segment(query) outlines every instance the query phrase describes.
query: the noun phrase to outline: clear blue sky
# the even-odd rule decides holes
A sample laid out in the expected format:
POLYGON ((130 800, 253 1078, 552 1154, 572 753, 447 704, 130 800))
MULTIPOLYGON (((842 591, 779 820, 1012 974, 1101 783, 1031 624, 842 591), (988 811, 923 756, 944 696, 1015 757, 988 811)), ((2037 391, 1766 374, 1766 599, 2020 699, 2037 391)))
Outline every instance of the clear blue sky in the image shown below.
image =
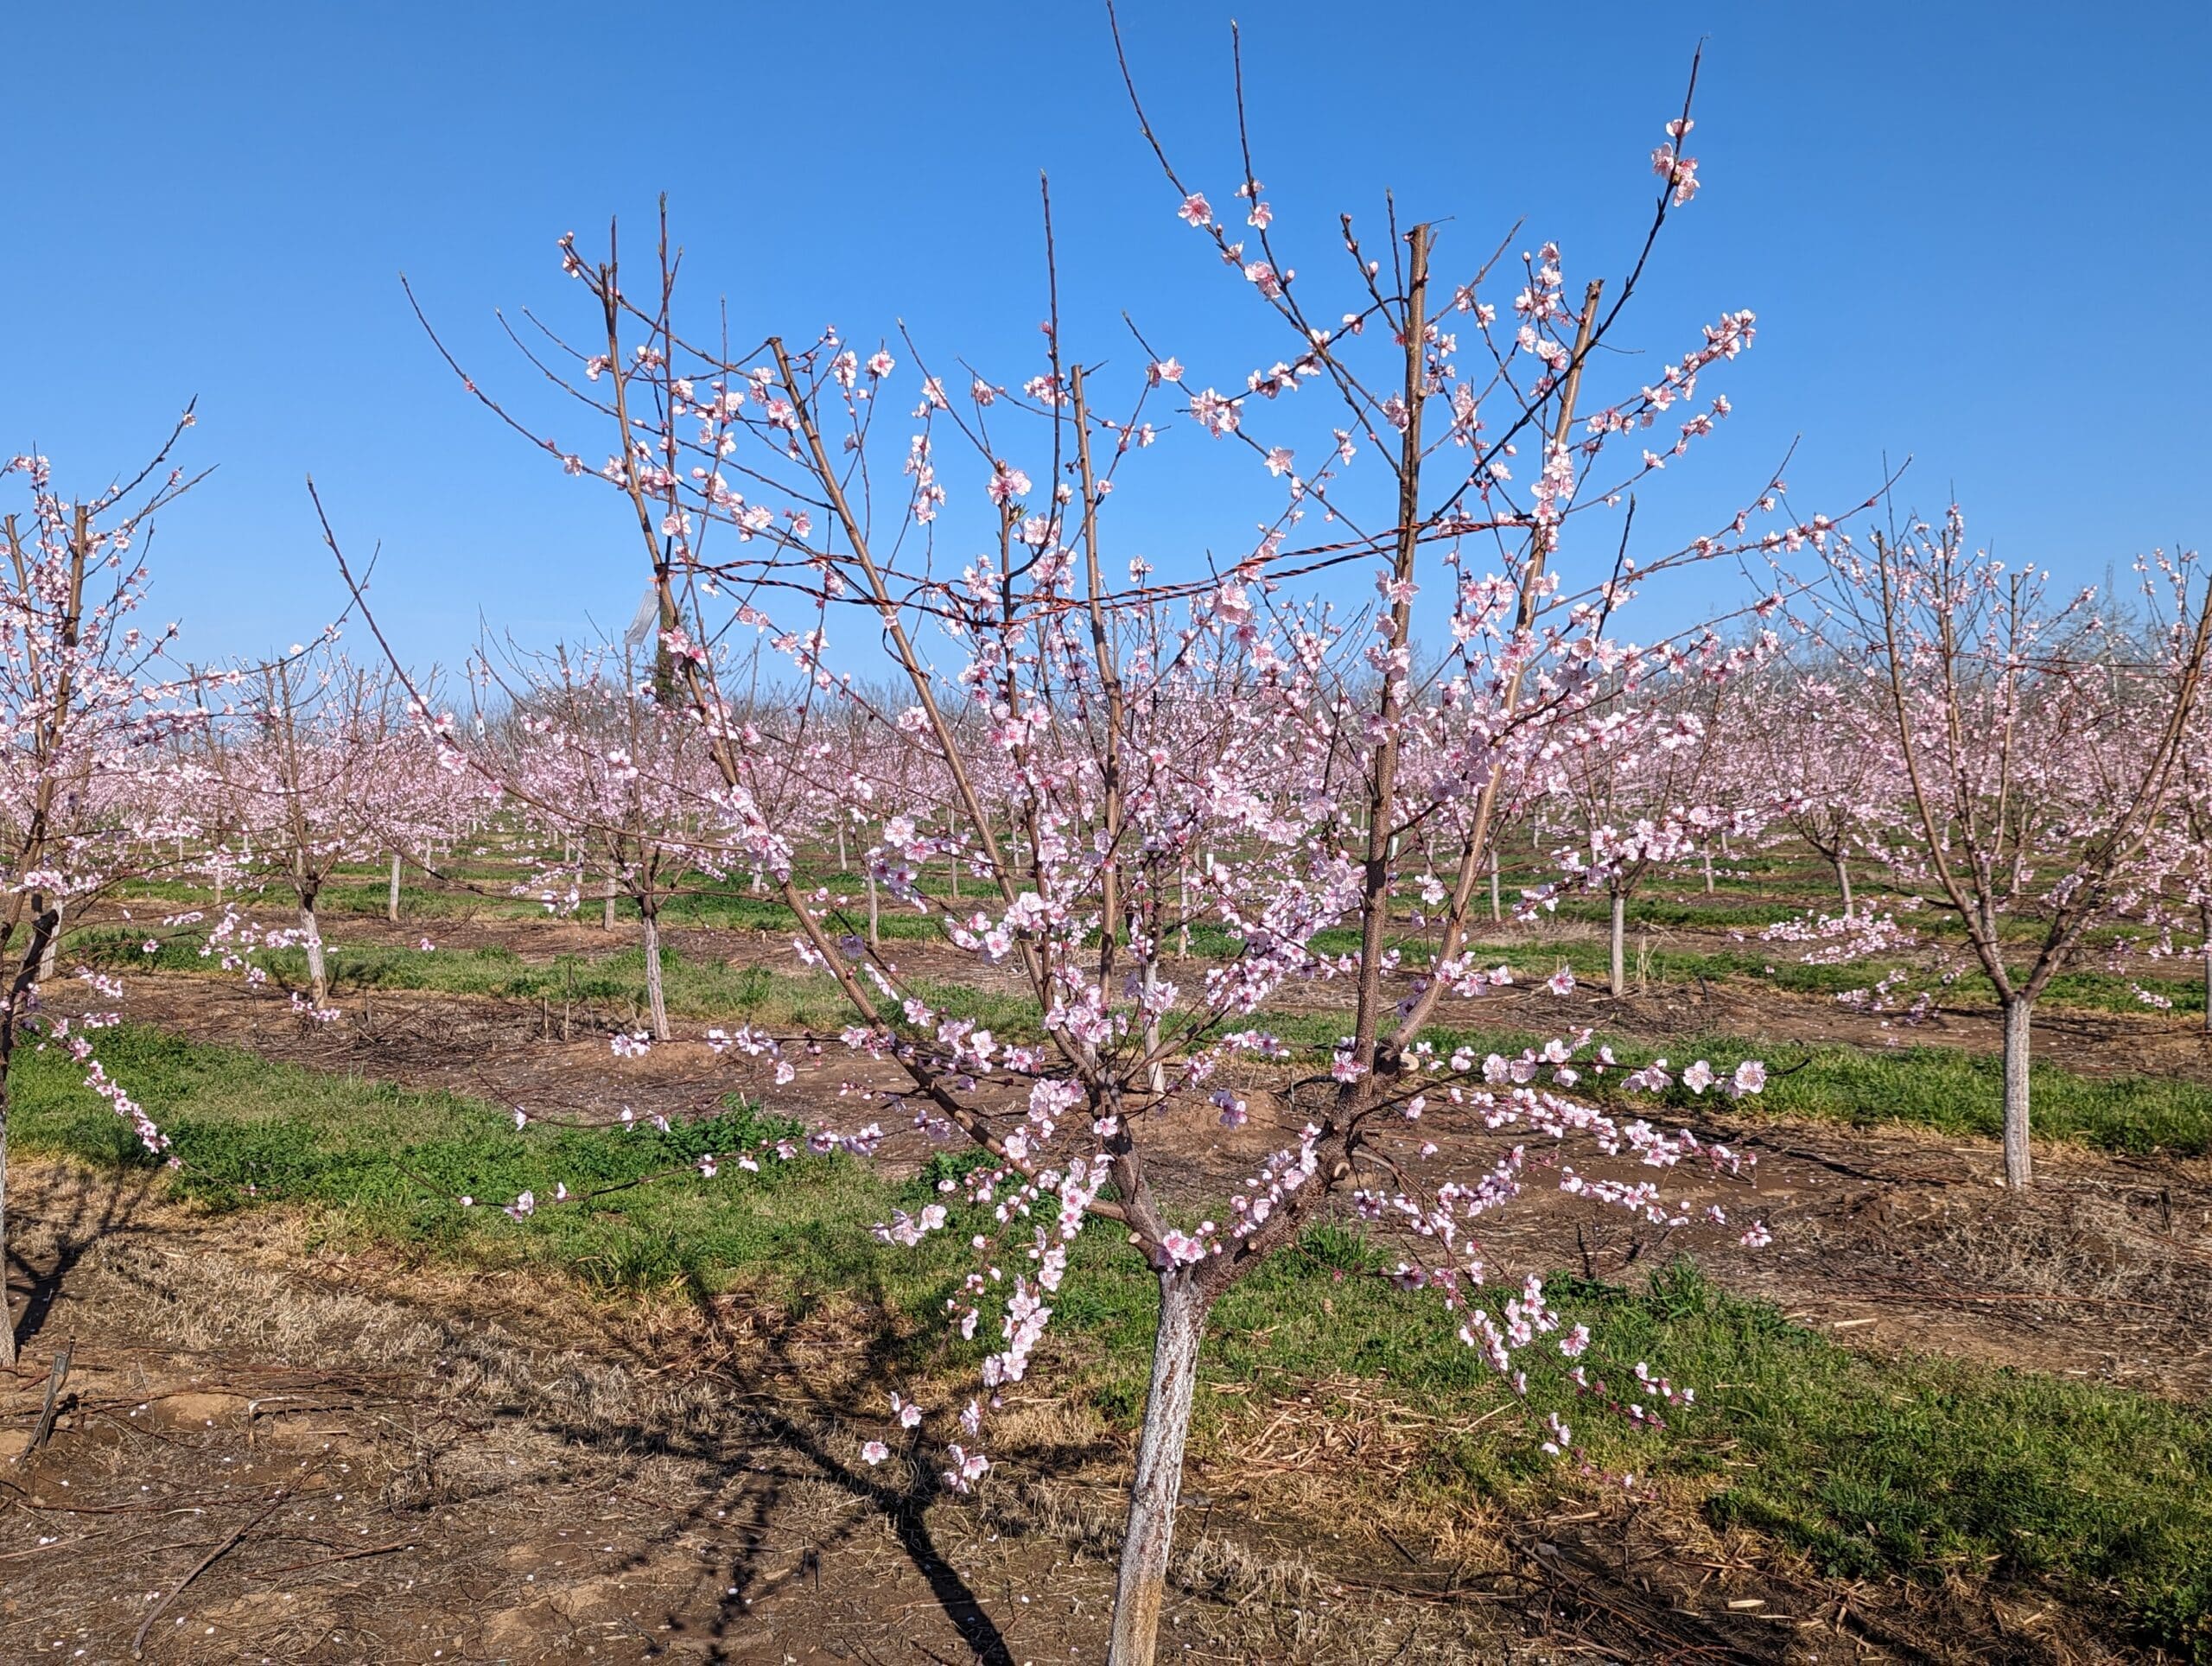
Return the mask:
MULTIPOLYGON (((804 335, 830 321, 869 341, 902 317, 938 358, 963 354, 1008 379, 1031 372, 1043 305, 1035 179, 1052 175, 1069 345, 1088 358, 1130 355, 1115 318, 1127 306, 1174 347, 1235 341, 1217 272, 1180 224, 1122 96, 1101 10, 1084 0, 934 3, 137 4, 16 7, 4 34, 14 71, 0 112, 12 201, 0 302, 9 334, 0 448, 44 449, 77 486, 133 463, 188 397, 200 401, 189 459, 221 467, 162 534, 159 611, 183 619, 195 655, 257 652, 302 637, 338 607, 301 480, 314 472, 353 544, 384 544, 379 605, 410 652, 453 661, 485 614, 534 638, 629 617, 639 575, 612 504, 563 479, 461 394, 413 323, 397 282, 401 270, 489 385, 523 385, 492 324, 493 307, 574 308, 553 240, 623 214, 641 242, 656 194, 667 190, 699 297, 725 292, 741 329, 804 335)), ((1255 140, 1281 229, 1325 237, 1340 207, 1372 215, 1387 185, 1409 216, 1447 215, 1468 258, 1517 218, 1567 245, 1570 273, 1618 269, 1650 197, 1645 162, 1700 38, 1707 50, 1694 143, 1707 188, 1662 250, 1631 337, 1671 353, 1722 308, 1754 308, 1761 339, 1724 382, 1738 415, 1697 467, 1669 478, 1668 513, 1698 523, 1750 487, 1795 436, 1794 497, 1805 508, 1863 496, 1884 455, 1916 457, 1909 496, 1934 508, 1955 487, 1978 537, 2086 582, 2150 544, 2210 542, 2212 6, 1918 3, 1344 7, 1276 0, 1243 16, 1255 140)), ((1236 177, 1221 0, 1127 0, 1122 16, 1141 80, 1170 143, 1224 207, 1236 177)))

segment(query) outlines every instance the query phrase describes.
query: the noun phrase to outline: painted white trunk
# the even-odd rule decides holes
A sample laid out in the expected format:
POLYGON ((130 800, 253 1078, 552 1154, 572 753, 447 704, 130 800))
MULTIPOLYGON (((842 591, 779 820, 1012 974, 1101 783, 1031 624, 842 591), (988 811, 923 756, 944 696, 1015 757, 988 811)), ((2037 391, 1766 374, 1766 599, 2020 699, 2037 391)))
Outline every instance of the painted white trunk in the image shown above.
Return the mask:
POLYGON ((1154 1666, 1167 1571, 1207 1305, 1183 1275, 1160 1275, 1161 1300, 1150 1389, 1139 1440, 1112 1625, 1108 1666, 1154 1666))
POLYGON ((617 890, 615 880, 611 876, 606 881, 603 899, 601 929, 610 932, 613 930, 617 890))
POLYGON ((880 948, 880 903, 877 881, 871 864, 867 878, 868 914, 868 943, 871 948, 880 948))
POLYGON ((1491 913, 1493 924, 1502 924, 1501 883, 1500 861, 1497 851, 1493 845, 1490 864, 1489 881, 1491 913))
MULTIPOLYGON (((1166 1092, 1166 1073, 1164 1061, 1155 1058, 1148 1066, 1148 1087, 1156 1095, 1166 1092)), ((1156 1052, 1160 1042, 1160 1023, 1156 1014, 1148 1018, 1144 1028, 1144 1041, 1147 1052, 1156 1052)), ((1147 958, 1143 967, 1142 985, 1147 1005, 1159 981, 1156 963, 1147 958)))
POLYGON ((397 924, 399 918, 401 881, 401 855, 395 851, 391 857, 388 897, 387 917, 390 923, 397 924))
POLYGON ((2006 1186, 2015 1191, 2025 1189, 2033 1179, 2030 1141, 2030 1080, 2032 1004, 2017 998, 2004 1008, 2003 1073, 2004 1085, 2003 1148, 2006 1186))
POLYGON ((1712 846, 1708 843, 1702 849, 1703 886, 1706 894, 1712 895, 1715 890, 1715 884, 1712 846))
POLYGON ((648 1003, 652 1036, 659 1042, 671 1039, 665 1002, 660 938, 657 918, 651 912, 645 912, 643 919, 644 952, 648 1003))
POLYGON ((841 821, 836 829, 837 866, 841 871, 846 870, 849 862, 846 829, 841 821))
POLYGON ((43 949, 37 975, 41 982, 55 977, 58 969, 58 957, 62 928, 63 906, 58 902, 54 908, 55 919, 54 929, 43 949))
POLYGON ((1834 863, 1841 896, 1843 916, 1847 919, 1853 914, 1853 900, 1850 874, 1847 860, 1839 854, 1834 863))
MULTIPOLYGON (((1179 858, 1178 870, 1179 958, 1188 958, 1191 941, 1190 919, 1189 859, 1187 851, 1179 858)), ((2208 979, 2212 981, 2212 960, 2208 960, 2208 979)), ((2208 1014, 2212 1014, 2212 999, 2208 999, 2208 1014)), ((2212 1023, 2212 1016, 2208 1016, 2208 1023, 2212 1023)))
POLYGON ((312 1002, 318 1009, 327 1005, 328 982, 324 949, 315 910, 311 906, 303 905, 300 911, 300 920, 308 963, 312 1002))
POLYGON ((1611 898, 1610 944, 1610 993, 1617 998, 1626 995, 1624 961, 1624 935, 1625 897, 1618 893, 1611 898))

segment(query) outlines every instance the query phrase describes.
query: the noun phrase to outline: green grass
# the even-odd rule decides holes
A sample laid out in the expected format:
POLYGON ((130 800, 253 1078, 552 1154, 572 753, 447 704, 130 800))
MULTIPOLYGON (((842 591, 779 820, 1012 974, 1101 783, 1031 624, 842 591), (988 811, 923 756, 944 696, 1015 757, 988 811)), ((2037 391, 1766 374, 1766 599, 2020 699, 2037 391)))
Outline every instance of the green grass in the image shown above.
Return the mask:
MULTIPOLYGON (((1725 1108, 1677 1088, 1663 1103, 1681 1111, 1739 1120, 1761 1115, 1797 1116, 1865 1126, 1893 1123, 1995 1139, 2001 1131, 2001 1064, 1996 1055, 1928 1045, 1878 1050, 1715 1034, 1684 1034, 1652 1044, 1601 1033, 1594 1039, 1633 1066, 1662 1056, 1678 1068, 1701 1056, 1725 1071, 1746 1057, 1762 1058, 1771 1069, 1769 1088, 1758 1100, 1725 1108)), ((643 957, 638 950, 527 962, 505 947, 426 952, 397 947, 331 945, 327 951, 338 999, 382 988, 493 996, 636 1022, 645 1005, 643 957)), ((2089 1077, 2039 1058, 2032 1073, 2032 1124, 2038 1136, 2139 1155, 2158 1150, 2191 1157, 2212 1152, 2212 1086, 2146 1075, 2089 1077)), ((690 1021, 753 1022, 781 1030, 836 1031, 849 1017, 840 994, 828 977, 691 960, 664 950, 664 979, 671 1013, 690 1021)), ((1040 1014, 1031 1000, 925 980, 918 991, 941 1011, 981 1022, 1005 1040, 1040 1040, 1040 1014)), ((152 957, 139 952, 139 938, 88 933, 79 945, 111 963, 199 972, 208 970, 188 938, 172 938, 152 957)), ((1324 1054, 1349 1027, 1345 1014, 1262 1012, 1249 1021, 1294 1046, 1324 1054)), ((1427 1036, 1446 1054, 1457 1046, 1514 1053, 1547 1040, 1547 1034, 1512 1028, 1435 1028, 1427 1036)), ((296 988, 306 979, 303 953, 277 950, 257 957, 296 988)), ((1522 950, 1520 957, 1533 976, 1549 972, 1550 955, 1522 950)), ((1609 1082, 1589 1075, 1582 1087, 1604 1097, 1609 1082)), ((1802 968, 1832 975, 1849 969, 1802 968)))
MULTIPOLYGON (((1733 1104, 1700 1100, 1678 1085, 1661 1100, 1671 1109, 1693 1112, 1703 1103, 1709 1116, 1732 1122, 1758 1115, 1797 1116, 1863 1126, 1897 1123, 1994 1139, 2001 1133, 2002 1063, 1998 1056, 1939 1046, 1910 1046, 1877 1052, 1840 1045, 1764 1044, 1733 1036, 1684 1037, 1662 1047, 1617 1046, 1618 1056, 1640 1063, 1651 1053, 1665 1056, 1676 1068, 1702 1056, 1725 1074, 1744 1058, 1760 1057, 1770 1068, 1767 1088, 1757 1100, 1733 1104)), ((2138 1155, 2158 1150, 2193 1157, 2212 1151, 2212 1086, 2149 1075, 2090 1078, 2037 1059, 2031 1070, 2031 1122, 2036 1135, 2138 1155)))
MULTIPOLYGON (((1641 1359, 1700 1393, 1664 1433, 1639 1433, 1576 1396, 1556 1354, 1533 1351, 1531 1404, 1567 1416, 1599 1465, 1688 1485, 1712 1515, 1798 1548, 1836 1577, 1938 1580, 1953 1574, 2025 1582, 2104 1609, 2145 1639, 2212 1661, 2212 1422, 2202 1409, 2095 1385, 1931 1358, 1872 1358, 1852 1354, 1675 1266, 1635 1292, 1560 1278, 1553 1298, 1597 1333, 1586 1366, 1618 1391, 1641 1359)), ((740 1105, 671 1133, 512 1126, 504 1113, 459 1096, 410 1091, 125 1027, 102 1035, 100 1056, 171 1133, 183 1166, 172 1184, 216 1209, 284 1200, 321 1206, 343 1229, 480 1265, 544 1267, 605 1291, 757 1289, 794 1313, 834 1307, 875 1326, 911 1364, 955 1364, 984 1347, 942 1342, 941 1303, 963 1271, 968 1207, 918 1252, 879 1245, 867 1229, 893 1209, 940 1199, 928 1175, 901 1184, 835 1157, 627 1183, 784 1133, 740 1105), (593 1197, 515 1222, 490 1205, 562 1182, 593 1197)), ((1205 1369, 1211 1384, 1289 1390, 1344 1373, 1380 1379, 1408 1402, 1456 1416, 1498 1404, 1503 1389, 1434 1299, 1402 1294, 1377 1275, 1388 1260, 1353 1229, 1319 1226, 1226 1297, 1213 1323, 1205 1369)), ((1141 1404, 1154 1300, 1152 1281, 1108 1232, 1080 1237, 1054 1321, 1071 1389, 1124 1420, 1141 1404)), ((107 1164, 143 1160, 125 1131, 63 1054, 19 1054, 11 1139, 17 1147, 107 1164)), ((1438 1444, 1414 1484, 1439 1497, 1554 1496, 1571 1478, 1537 1453, 1530 1419, 1509 1417, 1438 1444)), ((1206 1443, 1224 1431, 1228 1402, 1205 1396, 1198 1451, 1234 1464, 1233 1447, 1206 1443)))

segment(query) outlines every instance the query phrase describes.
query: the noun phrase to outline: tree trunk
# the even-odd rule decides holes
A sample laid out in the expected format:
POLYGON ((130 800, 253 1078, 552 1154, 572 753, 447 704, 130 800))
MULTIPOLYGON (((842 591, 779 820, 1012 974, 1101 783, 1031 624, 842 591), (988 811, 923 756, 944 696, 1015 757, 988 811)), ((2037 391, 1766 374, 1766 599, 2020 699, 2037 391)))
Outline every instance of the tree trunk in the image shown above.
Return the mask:
POLYGON ((656 914, 649 909, 643 911, 643 940, 648 1003, 652 1036, 656 1041, 668 1041, 671 1035, 665 1003, 659 932, 656 914))
POLYGON ((1627 993, 1624 970, 1624 933, 1625 895, 1616 893, 1611 899, 1610 945, 1611 995, 1618 998, 1627 993))
POLYGON ((2015 1191, 2024 1190, 2032 1180, 2030 1141, 2030 1079, 2032 1002, 2015 996, 2003 1009, 2003 1063, 2004 1103, 2003 1138, 2005 1185, 2015 1191))
POLYGON ((1724 858, 1732 860, 1732 855, 1727 830, 1724 827, 1719 836, 1721 852, 1724 858))
MULTIPOLYGON (((1142 986, 1148 1014, 1143 1032, 1144 1044, 1148 1053, 1156 1052, 1160 1043, 1160 1025, 1158 1014, 1149 1013, 1150 1000, 1159 982, 1156 961, 1147 959, 1142 972, 1142 986)), ((1154 1095, 1164 1095, 1166 1091, 1166 1075, 1164 1061, 1155 1058, 1148 1066, 1148 1087, 1154 1095)))
POLYGON ((1840 891, 1844 917, 1847 919, 1853 914, 1853 900, 1849 870, 1846 858, 1840 853, 1835 858, 1834 864, 1840 891))
POLYGON ((1712 846, 1709 842, 1701 848, 1704 893, 1709 896, 1715 893, 1715 884, 1712 846))
POLYGON ((397 924, 399 919, 402 859, 396 850, 391 856, 391 870, 388 896, 387 916, 389 922, 397 924))
POLYGON ((840 871, 846 871, 849 864, 846 829, 842 820, 837 824, 836 834, 837 863, 840 871))
POLYGON ((880 949, 880 913, 878 884, 871 860, 867 877, 868 912, 868 944, 871 949, 880 949))
POLYGON ((314 1006, 319 1009, 327 1006, 328 982, 324 949, 313 902, 302 903, 300 918, 309 975, 311 996, 314 1006))
POLYGON ((2203 1027, 2207 1032, 2212 1032, 2212 938, 2209 938, 2203 946, 2204 1003, 2203 1027))
POLYGON ((1494 843, 1491 857, 1489 877, 1491 915, 1494 925, 1502 923, 1500 858, 1494 843))
POLYGON ((1184 1270, 1159 1275, 1161 1299, 1150 1389, 1139 1440, 1113 1618, 1108 1666, 1154 1666, 1174 1520, 1192 1408, 1199 1351, 1208 1307, 1184 1270))
POLYGON ((617 889, 615 880, 611 876, 605 881, 601 926, 602 930, 610 932, 613 930, 614 925, 617 889))
MULTIPOLYGON (((1190 952, 1191 932, 1190 928, 1189 861, 1187 849, 1179 860, 1178 878, 1179 899, 1179 958, 1187 959, 1190 952)), ((2208 1025, 2212 1025, 2212 997, 2208 997, 2208 1025)), ((2212 980, 2212 959, 2208 959, 2208 980, 2212 980)), ((2208 949, 2208 955, 2212 955, 2212 949, 2208 949)))
POLYGON ((54 906, 54 924, 42 952, 38 969, 38 978, 42 982, 53 979, 57 974, 59 949, 61 933, 62 905, 58 901, 54 906))
POLYGON ((0 1368, 13 1368, 17 1359, 14 1313, 7 1295, 5 1274, 7 1235, 6 1230, 7 1133, 9 1097, 4 1079, 0 1079, 0 1368))

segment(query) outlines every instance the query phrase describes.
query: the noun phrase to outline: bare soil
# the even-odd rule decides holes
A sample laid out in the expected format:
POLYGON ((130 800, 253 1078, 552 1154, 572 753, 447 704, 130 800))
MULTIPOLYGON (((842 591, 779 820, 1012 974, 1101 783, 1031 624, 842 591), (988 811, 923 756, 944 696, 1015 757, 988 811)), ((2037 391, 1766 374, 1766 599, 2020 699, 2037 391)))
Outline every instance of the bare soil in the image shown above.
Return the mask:
MULTIPOLYGON (((18 1162, 11 1186, 26 1360, 0 1394, 0 1659, 124 1661, 149 1614, 144 1657, 160 1661, 1085 1661, 1099 1656, 1115 1549, 1123 1442, 1091 1415, 1039 1395, 995 1426, 995 1469, 974 1501, 945 1500, 910 1466, 859 1463, 885 1389, 855 1333, 723 1300, 702 1307, 605 1302, 517 1275, 458 1275, 318 1241, 307 1216, 276 1208, 213 1218, 166 1200, 153 1185, 18 1162), (51 1441, 12 1463, 41 1413, 53 1354, 74 1345, 51 1441)), ((1433 1423, 1355 1384, 1329 1385, 1335 1416, 1295 1402, 1233 1407, 1221 1443, 1235 1466, 1195 1461, 1168 1636, 1191 1660, 2104 1660, 2126 1657, 2064 1611, 1961 1586, 1916 1592, 1837 1586, 1748 1539, 1715 1536, 1682 1501, 1604 1497, 1526 1520, 1478 1508, 1446 1523, 1392 1510, 1388 1478, 1434 1435, 1433 1423)), ((1593 1232, 1587 1211, 1539 1186, 1485 1247, 1499 1267, 1618 1276, 1688 1249, 1713 1276, 1858 1348, 1929 1350, 2196 1397, 2212 1387, 2212 1165, 2044 1148, 2037 1192, 2008 1198, 1987 1142, 1764 1119, 1716 1106, 1708 1130, 1758 1160, 1744 1178, 1669 1176, 1669 1190, 1770 1224, 1774 1244, 1749 1252, 1729 1232, 1593 1232)), ((564 1042, 536 1007, 403 990, 340 996, 341 1021, 315 1026, 229 979, 134 975, 133 1021, 308 1065, 486 1097, 554 1121, 699 1112, 739 1086, 774 1110, 861 1122, 891 1077, 825 1056, 786 1087, 690 1041, 620 1061, 582 1023, 564 1042)), ((1862 1041, 1833 1005, 1721 987, 1586 1005, 1585 1021, 1656 1034, 1700 1028, 1862 1041)), ((1295 1123, 1255 1072, 1254 1121, 1233 1134, 1195 1112, 1160 1117, 1150 1136, 1182 1157, 1181 1202, 1219 1197, 1295 1123)), ((446 921, 429 928, 444 947, 495 942, 533 957, 608 949, 607 935, 573 924, 446 921)), ((2190 1072, 2143 1053, 2157 1021, 2084 1020, 2066 1064, 2190 1072)), ((1453 1173, 1486 1168, 1498 1140, 1439 1106, 1404 1136, 1435 1141, 1453 1173)), ((755 933, 679 932, 683 954, 786 966, 788 946, 755 933)), ((925 974, 984 982, 966 956, 912 944, 899 953, 925 974)), ((415 942, 419 928, 346 919, 334 938, 415 942)), ((1550 1003, 1483 1020, 1537 1027, 1561 1019, 1550 1003)), ((890 1160, 916 1164, 930 1148, 902 1133, 890 1160)), ((1965 1015, 1944 1040, 1979 1044, 1965 1015)))
MULTIPOLYGON (((1094 1419, 1042 1394, 1016 1400, 996 1427, 999 1466, 971 1501, 944 1498, 903 1459, 872 1470, 857 1461, 855 1409, 882 1397, 867 1357, 836 1325, 745 1309, 607 1306, 517 1277, 461 1276, 319 1246, 301 1215, 278 1209, 212 1218, 165 1201, 148 1182, 19 1165, 21 1250, 36 1281, 25 1364, 0 1387, 0 1659, 168 1662, 1039 1662, 1099 1658, 1112 1573, 1122 1443, 1094 1419), (73 1350, 52 1438, 25 1456, 58 1343, 73 1350)), ((1959 1587, 1904 1593, 1833 1584, 1739 1536, 1715 1535, 1676 1500, 1604 1497, 1517 1520, 1476 1509, 1447 1523, 1391 1508, 1388 1481, 1436 1432, 1435 1420, 1332 1383, 1329 1419, 1295 1402, 1232 1408, 1219 1446, 1234 1465, 1194 1464, 1166 1632, 1176 1657, 1203 1661, 1901 1660, 2086 1662, 2125 1658, 2064 1611, 1959 1587)))
MULTIPOLYGON (((1485 1242, 1500 1268, 1544 1272, 1566 1266, 1611 1279, 1686 1250, 1720 1281, 1862 1347, 1910 1343, 2005 1364, 2084 1376, 2165 1394, 2200 1396, 2212 1383, 2212 1160, 2130 1157, 2050 1142, 2038 1148, 2038 1186, 2024 1199, 2004 1192, 1993 1142, 1897 1128, 1870 1129, 1761 1117, 1716 1103, 1700 1132, 1753 1160, 1739 1177, 1671 1171, 1666 1189, 1696 1210, 1719 1204, 1732 1225, 1668 1233, 1593 1227, 1587 1206, 1537 1185, 1485 1242), (1738 1246, 1738 1233, 1752 1218, 1766 1221, 1776 1242, 1756 1252, 1738 1246)), ((853 1126, 874 1119, 893 1132, 882 1154, 894 1173, 918 1167, 936 1148, 906 1128, 896 1067, 853 1060, 834 1046, 781 1087, 762 1069, 690 1040, 664 1044, 638 1060, 613 1058, 603 1033, 548 1038, 544 1014, 531 1006, 438 993, 388 990, 344 1002, 346 1017, 328 1026, 301 1021, 280 1002, 228 979, 141 974, 130 981, 134 1019, 194 1039, 235 1045, 309 1067, 476 1096, 545 1120, 606 1123, 621 1116, 701 1114, 739 1088, 774 1112, 853 1126)), ((1251 1123, 1232 1133, 1201 1108, 1155 1116, 1146 1137, 1177 1157, 1160 1183, 1197 1209, 1214 1205, 1294 1133, 1299 1121, 1253 1072, 1251 1123)), ((1465 1177, 1487 1170, 1507 1141, 1440 1103, 1395 1135, 1397 1145, 1438 1144, 1431 1171, 1465 1177)), ((1649 1171, 1571 1154, 1586 1174, 1640 1180, 1649 1171)))
MULTIPOLYGON (((1544 1030, 1583 1023, 1637 1040, 1712 1032, 1812 1045, 1838 1043, 1878 1052, 1923 1043, 1994 1054, 2002 1046, 1998 1009, 1961 1002, 1938 1004, 1916 1022, 1745 980, 1653 982, 1642 991, 1615 998, 1596 984, 1582 984, 1566 998, 1529 989, 1491 992, 1478 1002, 1451 1002, 1441 1021, 1544 1030)), ((2070 1009, 2046 1002, 2036 1014, 2037 1055, 2088 1075, 2151 1075, 2212 1084, 2212 1032, 2196 1016, 2070 1009)), ((637 947, 635 925, 620 922, 612 932, 577 919, 456 918, 393 925, 377 916, 333 915, 323 922, 330 943, 414 947, 427 933, 441 949, 502 949, 529 963, 548 963, 563 954, 595 958, 637 947)), ((886 939, 885 957, 913 976, 1003 994, 1027 995, 1018 967, 989 963, 939 941, 886 939)), ((694 961, 795 971, 789 933, 670 925, 663 934, 671 949, 694 961)), ((1268 1002, 1279 1010, 1323 1012, 1348 1008, 1349 986, 1324 981, 1283 986, 1268 1002)), ((1647 939, 1657 947, 1697 952, 1744 949, 1743 942, 1721 929, 1675 926, 1653 929, 1647 939)), ((1544 945, 1602 937, 1600 927, 1573 920, 1497 928, 1502 939, 1523 939, 1539 957, 1544 945)), ((604 1027, 630 1016, 585 1012, 582 1020, 604 1027)), ((271 912, 265 924, 279 927, 296 923, 271 912)), ((1209 963, 1195 958, 1187 963, 1193 977, 1209 963)), ((1791 951, 1789 944, 1777 944, 1777 962, 1791 951)))

